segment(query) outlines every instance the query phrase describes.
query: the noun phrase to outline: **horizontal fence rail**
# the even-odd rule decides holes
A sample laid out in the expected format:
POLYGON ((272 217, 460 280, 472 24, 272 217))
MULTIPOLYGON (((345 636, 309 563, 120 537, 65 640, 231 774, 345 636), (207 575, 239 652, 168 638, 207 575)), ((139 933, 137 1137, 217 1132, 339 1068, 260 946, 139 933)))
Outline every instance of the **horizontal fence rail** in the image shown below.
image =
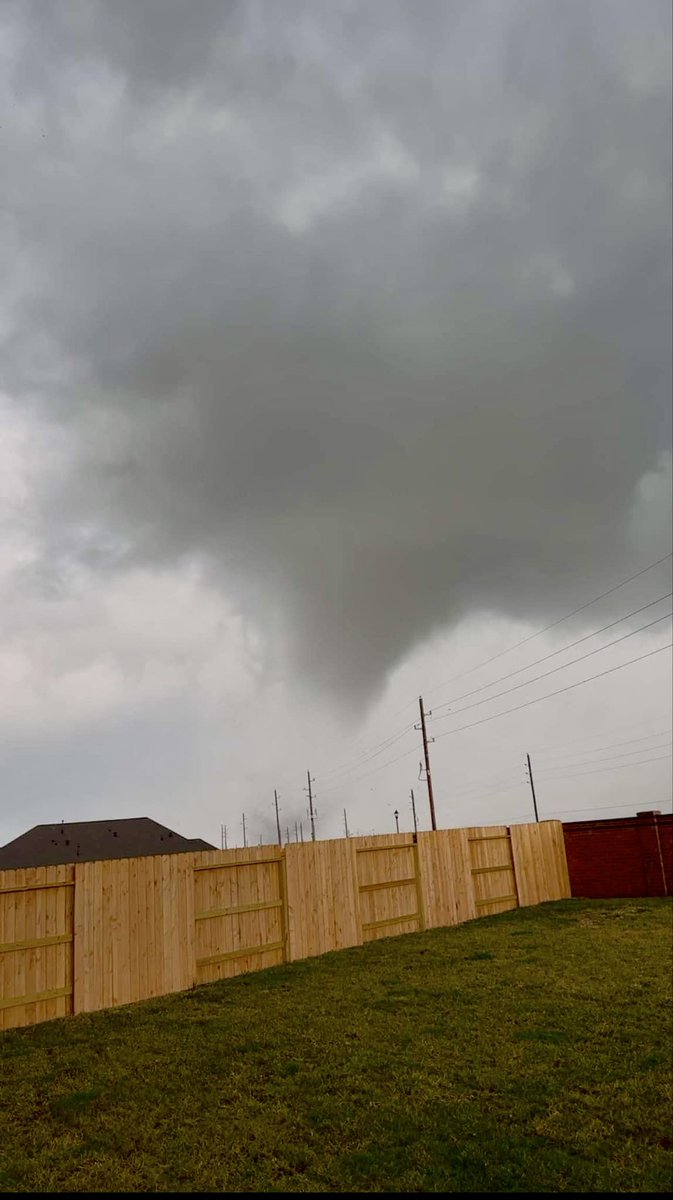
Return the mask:
POLYGON ((0 1030, 139 1001, 220 979, 390 936, 460 923, 515 907, 570 897, 562 824, 558 820, 532 825, 442 830, 411 835, 395 834, 319 842, 111 860, 0 872, 0 1030))

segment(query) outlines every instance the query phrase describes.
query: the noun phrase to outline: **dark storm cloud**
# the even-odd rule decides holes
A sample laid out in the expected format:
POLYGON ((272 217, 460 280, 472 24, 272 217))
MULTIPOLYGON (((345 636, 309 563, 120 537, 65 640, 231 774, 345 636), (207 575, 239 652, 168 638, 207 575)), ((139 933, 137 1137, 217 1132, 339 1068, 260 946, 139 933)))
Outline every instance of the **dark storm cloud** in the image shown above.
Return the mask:
POLYGON ((75 440, 70 474, 48 498, 51 553, 100 559, 115 537, 129 558, 162 562, 200 553, 278 637, 296 670, 336 694, 370 694, 407 650, 429 633, 480 609, 531 618, 576 598, 629 557, 628 525, 638 481, 659 466, 670 437, 670 10, 667 4, 565 3, 92 3, 9 5, 4 36, 12 66, 13 107, 4 128, 6 257, 6 387, 14 395, 43 403, 75 440))

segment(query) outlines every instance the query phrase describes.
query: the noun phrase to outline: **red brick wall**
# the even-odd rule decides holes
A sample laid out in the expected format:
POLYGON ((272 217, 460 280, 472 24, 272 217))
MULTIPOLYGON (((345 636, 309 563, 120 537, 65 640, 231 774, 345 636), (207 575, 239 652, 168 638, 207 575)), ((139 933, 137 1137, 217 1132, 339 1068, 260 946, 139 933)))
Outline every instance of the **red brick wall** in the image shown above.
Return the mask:
POLYGON ((649 816, 567 823, 563 826, 572 897, 594 898, 662 896, 673 894, 673 815, 649 816), (661 858, 657 841, 657 830, 661 849, 661 858), (662 873, 662 857, 666 886, 662 873))

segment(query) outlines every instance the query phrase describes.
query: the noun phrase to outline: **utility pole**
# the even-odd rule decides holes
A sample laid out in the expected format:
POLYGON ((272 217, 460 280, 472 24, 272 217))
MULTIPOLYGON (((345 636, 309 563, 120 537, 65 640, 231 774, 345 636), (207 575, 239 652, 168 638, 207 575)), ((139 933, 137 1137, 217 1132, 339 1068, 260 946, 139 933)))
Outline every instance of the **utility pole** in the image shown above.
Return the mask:
POLYGON ((228 849, 227 836, 227 826, 225 823, 222 828, 223 834, 223 847, 225 850, 228 849))
POLYGON ((278 844, 282 846, 282 840, 280 823, 279 816, 278 795, 276 789, 274 789, 274 797, 275 809, 277 828, 278 844))
POLYGON ((398 810, 394 810, 394 816, 396 824, 396 832, 399 833, 399 814, 398 810))
POLYGON ((300 840, 303 845, 304 840, 303 829, 303 824, 304 823, 300 822, 300 840))
POLYGON ((417 821, 415 805, 414 793, 413 789, 410 790, 412 813, 413 815, 414 833, 417 834, 417 821))
POLYGON ((224 824, 221 824, 221 849, 224 849, 224 824))
POLYGON ((350 837, 348 826, 346 809, 344 808, 343 812, 344 818, 344 823, 345 833, 346 839, 350 837))
POLYGON ((528 753, 527 755, 528 775, 531 789, 536 822, 539 822, 539 818, 537 806, 533 775, 530 757, 528 753))
POLYGON ((415 729, 420 729, 422 733, 426 775, 432 829, 437 830, 433 793, 428 744, 434 740, 434 738, 428 739, 426 728, 426 715, 431 715, 431 713, 426 714, 424 708, 422 697, 419 697, 420 725, 415 725, 415 729))
POLYGON ((289 845, 290 839, 290 833, 289 826, 287 826, 286 829, 286 840, 289 845))
POLYGON ((297 843, 299 842, 298 825, 297 821, 295 821, 295 842, 297 843))
POLYGON ((245 813, 243 811, 242 818, 243 838, 243 842, 244 848, 247 848, 246 825, 245 813))
POLYGON ((315 827, 313 803, 312 789, 311 786, 313 781, 309 771, 307 771, 309 806, 309 811, 311 826, 311 837, 312 841, 315 841, 315 827))

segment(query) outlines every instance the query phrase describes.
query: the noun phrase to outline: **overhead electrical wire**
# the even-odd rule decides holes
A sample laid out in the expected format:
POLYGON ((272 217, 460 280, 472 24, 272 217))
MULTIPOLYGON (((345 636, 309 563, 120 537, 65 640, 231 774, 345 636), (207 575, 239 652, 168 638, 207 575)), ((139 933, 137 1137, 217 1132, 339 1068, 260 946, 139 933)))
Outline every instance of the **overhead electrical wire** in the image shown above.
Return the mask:
MULTIPOLYGON (((637 738, 629 739, 591 749, 584 750, 587 753, 596 753, 628 744, 649 740, 654 737, 662 736, 671 731, 669 726, 669 728, 637 738)), ((536 761, 540 760, 544 763, 545 758, 550 757, 567 757, 567 754, 575 754, 574 749, 566 752, 535 752, 536 761)))
POLYGON ((414 727, 413 723, 409 723, 405 728, 381 742, 370 748, 373 752, 364 751, 361 753, 367 757, 361 756, 342 765, 334 767, 319 773, 315 778, 322 779, 330 775, 341 772, 347 772, 354 769, 380 754, 408 733, 413 731, 414 727))
MULTIPOLYGON (((611 805, 599 806, 589 805, 579 809, 571 810, 560 810, 558 809, 552 810, 552 815, 561 815, 573 813, 580 813, 598 811, 606 811, 616 809, 635 808, 638 802, 629 802, 631 803, 620 805, 611 805)), ((658 800, 654 802, 658 804, 662 803, 667 804, 672 802, 668 797, 663 800, 658 800)))
MULTIPOLYGON (((647 720, 640 722, 630 722, 605 730, 602 736, 617 735, 635 730, 651 723, 654 718, 650 716, 647 720)), ((563 743, 554 749, 560 752, 574 749, 577 745, 582 746, 589 742, 594 741, 597 735, 586 738, 574 739, 570 742, 563 743)), ((666 728, 662 730, 657 730, 643 736, 642 741, 652 736, 659 736, 673 730, 673 718, 670 718, 666 728)), ((535 750, 535 756, 552 752, 542 747, 535 750)))
MULTIPOLYGON (((670 597, 673 593, 669 592, 596 630, 541 658, 502 677, 440 705, 441 708, 488 689, 503 681, 555 656, 624 621, 670 597)), ((414 729, 414 725, 410 723, 401 730, 371 747, 369 752, 363 750, 362 754, 353 759, 342 764, 319 773, 316 777, 318 781, 332 775, 352 772, 372 760, 414 729)), ((548 676, 612 646, 646 629, 673 614, 669 613, 616 639, 548 672, 542 674, 494 696, 486 698, 478 703, 486 703, 548 676)), ((449 713, 433 719, 443 720, 458 713, 449 713)), ((478 705, 468 705, 457 711, 465 711, 478 705)))
POLYGON ((548 699, 620 670, 628 666, 651 657, 673 647, 673 641, 657 648, 581 680, 575 682, 545 695, 534 699, 500 712, 445 732, 435 736, 435 741, 443 738, 470 728, 483 724, 544 701, 548 699))
MULTIPOLYGON (((597 679, 613 673, 633 664, 649 658, 673 646, 673 641, 662 646, 595 674, 582 680, 577 681, 553 692, 500 712, 445 732, 436 736, 435 741, 454 734, 500 718, 528 707, 537 704, 597 679)), ((350 782, 351 785, 414 754, 419 754, 419 747, 414 747, 393 759, 381 764, 350 782)), ((322 789, 323 794, 340 788, 344 784, 341 783, 322 789)))
MULTIPOLYGON (((512 790, 520 784, 527 783, 527 777, 517 771, 515 783, 511 781, 515 769, 510 769, 502 774, 493 776, 488 779, 476 780, 471 785, 454 788, 449 784, 444 802, 450 802, 454 800, 469 799, 472 792, 478 793, 475 799, 483 795, 493 794, 499 791, 505 791, 512 790), (491 788, 487 786, 487 790, 481 791, 483 784, 497 783, 503 786, 491 788)), ((673 743, 669 741, 656 746, 648 747, 628 752, 622 755, 615 755, 606 760, 582 760, 578 762, 573 762, 556 767, 543 768, 535 771, 535 779, 543 778, 552 780, 559 777, 555 772, 564 772, 586 765, 598 767, 605 763, 610 764, 616 759, 644 753, 669 747, 673 743)))
POLYGON ((430 695, 451 683, 472 673, 493 662, 553 628, 594 604, 612 594, 662 563, 673 557, 673 553, 668 553, 619 583, 552 622, 466 671, 458 674, 429 690, 427 694, 430 695))
MULTIPOLYGON (((529 641, 553 628, 602 599, 612 594, 662 563, 673 557, 672 552, 656 560, 629 577, 569 612, 537 631, 467 671, 453 677, 447 683, 470 674, 494 661, 529 641)), ((351 773, 375 758, 414 730, 414 723, 409 722, 404 728, 384 739, 364 748, 353 758, 335 766, 316 773, 316 779, 318 783, 322 780, 335 775, 351 773)), ((505 679, 522 672, 602 632, 650 607, 673 594, 668 593, 597 630, 527 665, 461 696, 439 704, 434 708, 441 708, 494 686, 505 679)), ((624 639, 616 639, 615 641, 597 649, 594 653, 601 649, 606 649, 624 639)), ((441 720, 458 713, 450 713, 436 719, 441 720)), ((321 792, 336 790, 330 785, 329 790, 321 786, 321 792)), ((407 702, 399 711, 411 706, 412 702, 407 702)), ((560 670, 573 664, 569 663, 555 669, 560 670)), ((590 655, 585 655, 572 661, 577 662, 590 655)), ((554 672, 548 672, 536 678, 542 678, 554 672)), ((646 625, 633 632, 638 632, 650 626, 646 625)), ((446 684, 442 684, 430 691, 436 691, 446 684)), ((293 788, 287 795, 292 794, 298 790, 293 788)), ((391 761, 399 761, 405 754, 391 761)), ((532 679, 525 682, 534 683, 537 679, 532 679)), ((487 699, 495 699, 500 697, 494 696, 487 699)), ((471 706, 465 706, 464 711, 471 706)), ((391 764, 381 764, 382 767, 391 764)), ((518 686, 525 686, 524 682, 518 686)), ((410 750, 409 755, 415 752, 410 750)), ((508 694, 505 692, 500 695, 508 694)))
MULTIPOLYGON (((584 608, 588 608, 601 600, 605 600, 606 596, 611 595, 635 580, 663 563, 666 563, 669 558, 673 558, 673 553, 668 553, 645 566, 634 575, 631 575, 619 583, 615 583, 613 588, 607 588, 607 592, 602 592, 591 600, 587 600, 577 608, 573 608, 572 612, 566 612, 563 617, 559 617, 549 624, 516 642, 495 654, 489 658, 477 663, 475 667, 470 667, 468 671, 462 671, 434 687, 426 691, 426 695, 432 695, 448 684, 455 682, 456 679, 463 679, 484 667, 501 658, 506 654, 510 654, 514 650, 528 642, 533 641, 533 638, 540 636, 556 626, 573 617, 577 616, 577 612, 583 612, 584 608)), ((414 701, 407 701, 400 707, 395 709, 392 715, 396 717, 399 713, 403 713, 405 709, 413 707, 414 701)))
POLYGON ((543 673, 494 695, 473 703, 455 711, 436 718, 439 721, 444 720, 477 707, 520 689, 565 669, 573 666, 591 656, 604 651, 621 642, 673 616, 673 611, 658 618, 607 643, 549 671, 543 673))
MULTIPOLYGON (((356 783, 363 779, 367 778, 373 774, 386 767, 391 766, 405 758, 410 757, 412 754, 417 755, 419 752, 418 747, 414 747, 393 759, 374 768, 364 774, 357 779, 349 782, 352 784, 356 783)), ((332 791, 344 786, 343 782, 321 789, 321 794, 332 791)))
MULTIPOLYGON (((551 652, 532 662, 467 692, 444 702, 432 706, 433 714, 439 710, 497 685, 497 684, 524 672, 594 637, 607 630, 671 597, 673 592, 669 592, 586 635, 551 652)), ((598 647, 593 653, 603 647, 598 647)), ((607 643, 608 646, 615 643, 607 643)))
POLYGON ((565 771, 574 767, 588 765, 597 767, 616 758, 624 758, 639 754, 648 753, 652 751, 666 748, 672 745, 673 742, 669 741, 652 746, 626 752, 624 754, 612 755, 607 759, 594 759, 584 760, 562 764, 556 766, 543 764, 540 770, 536 769, 535 773, 536 778, 541 775, 548 776, 558 771, 565 771))
MULTIPOLYGON (((564 743, 561 751, 552 751, 536 750, 532 751, 536 760, 540 759, 542 770, 546 765, 545 759, 548 757, 565 757, 569 754, 575 754, 575 749, 568 750, 566 755, 565 748, 569 746, 585 746, 586 742, 592 739, 582 739, 580 742, 564 743)), ((662 736, 671 730, 671 724, 667 728, 654 731, 650 734, 645 734, 638 738, 629 739, 593 749, 589 748, 585 750, 585 753, 597 753, 602 750, 610 749, 640 741, 645 741, 655 737, 662 736)), ((294 797, 298 797, 303 798, 304 789, 295 787, 290 788, 284 788, 279 793, 279 800, 294 797)), ((412 731, 415 727, 411 723, 406 729, 386 740, 386 744, 383 749, 387 748, 387 744, 399 740, 403 733, 412 731)), ((620 728, 639 728, 638 724, 634 725, 629 724, 629 726, 623 726, 620 728)), ((365 765, 365 761, 358 761, 353 769, 357 769, 357 766, 365 765)), ((345 767, 331 769, 332 773, 343 770, 346 771, 345 767)), ((491 778, 499 778, 497 773, 487 780, 483 778, 482 782, 490 782, 491 778)), ((323 772, 316 778, 320 779, 325 778, 328 772, 323 772)), ((510 768, 508 774, 515 769, 510 768)), ((642 728, 643 721, 640 725, 642 728)), ((324 791, 328 789, 320 789, 324 791)))
MULTIPOLYGON (((495 783, 505 783, 515 775, 517 780, 520 778, 520 763, 503 765, 502 769, 486 777, 466 777, 455 780, 455 786, 449 781, 448 786, 452 798, 457 798, 469 791, 478 790, 480 786, 495 783)), ((628 739, 591 749, 579 750, 579 752, 593 754, 662 736, 672 731, 668 729, 664 729, 640 738, 628 739)), ((575 765, 574 763, 548 764, 545 758, 535 751, 536 775, 548 771, 565 770, 575 765), (541 762, 541 771, 537 766, 541 762)), ((671 743, 662 743, 661 746, 642 747, 626 753, 631 754, 648 753, 652 750, 661 748, 671 743)), ((614 755, 607 759, 593 759, 588 761, 597 766, 622 755, 614 755)), ((560 757, 576 756, 578 748, 585 744, 581 742, 573 749, 560 757)))
POLYGON ((577 778, 586 775, 621 769, 643 765, 647 763, 667 760, 673 758, 673 754, 664 755, 615 766, 609 766, 599 767, 593 770, 581 772, 574 774, 567 774, 550 776, 536 773, 536 778, 546 778, 551 782, 555 779, 559 779, 577 778))

